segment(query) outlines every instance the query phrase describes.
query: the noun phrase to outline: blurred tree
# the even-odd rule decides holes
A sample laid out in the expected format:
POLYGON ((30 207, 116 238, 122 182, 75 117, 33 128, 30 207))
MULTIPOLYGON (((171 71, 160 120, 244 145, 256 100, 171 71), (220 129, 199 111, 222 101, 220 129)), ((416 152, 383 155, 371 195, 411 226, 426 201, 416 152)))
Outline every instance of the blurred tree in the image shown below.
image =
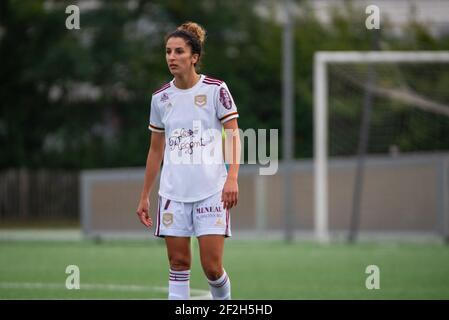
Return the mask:
MULTIPOLYGON (((101 167, 144 166, 150 136, 147 127, 151 94, 161 85, 171 79, 164 58, 164 35, 186 20, 200 22, 208 31, 201 72, 226 81, 238 105, 240 114, 239 125, 243 128, 281 128, 281 26, 277 19, 277 1, 231 1, 209 0, 188 1, 178 0, 94 1, 91 7, 81 6, 81 30, 69 30, 65 29, 65 8, 71 1, 29 0, 2 0, 0 4, 0 125, 0 167, 41 167, 78 169, 101 167)), ((312 87, 313 55, 316 50, 366 50, 370 44, 368 32, 364 27, 363 15, 354 14, 351 2, 342 10, 335 10, 330 24, 322 25, 307 6, 309 2, 303 1, 295 24, 296 157, 311 157, 313 150, 312 87)), ((412 23, 403 37, 384 35, 382 39, 383 48, 409 50, 423 49, 434 50, 449 48, 449 37, 435 38, 418 24, 412 23)), ((415 126, 420 126, 419 118, 415 126)))

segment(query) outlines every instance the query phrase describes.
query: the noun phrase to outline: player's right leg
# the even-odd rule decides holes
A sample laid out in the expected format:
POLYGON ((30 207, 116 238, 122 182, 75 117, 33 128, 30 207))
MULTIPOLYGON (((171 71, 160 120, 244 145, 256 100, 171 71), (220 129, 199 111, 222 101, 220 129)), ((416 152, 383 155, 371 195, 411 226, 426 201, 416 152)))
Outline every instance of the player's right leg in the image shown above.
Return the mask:
POLYGON ((165 239, 170 268, 169 273, 169 291, 168 300, 188 300, 190 297, 190 270, 191 262, 190 241, 190 237, 182 237, 166 236, 165 239))
POLYGON ((191 263, 190 240, 190 236, 193 235, 193 228, 191 214, 192 208, 191 204, 171 200, 160 196, 159 199, 155 235, 165 239, 170 269, 169 270, 169 294, 168 298, 171 300, 179 299, 186 300, 190 298, 190 267, 191 263))

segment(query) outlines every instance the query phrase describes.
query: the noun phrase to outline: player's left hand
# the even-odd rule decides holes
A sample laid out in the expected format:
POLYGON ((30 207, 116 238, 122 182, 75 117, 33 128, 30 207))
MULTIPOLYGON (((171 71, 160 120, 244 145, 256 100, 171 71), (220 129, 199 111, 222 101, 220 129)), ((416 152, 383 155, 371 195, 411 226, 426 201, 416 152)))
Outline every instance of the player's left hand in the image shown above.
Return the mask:
POLYGON ((224 209, 229 209, 237 205, 238 199, 238 186, 237 179, 233 178, 230 178, 229 175, 224 185, 222 193, 221 200, 223 203, 224 209))

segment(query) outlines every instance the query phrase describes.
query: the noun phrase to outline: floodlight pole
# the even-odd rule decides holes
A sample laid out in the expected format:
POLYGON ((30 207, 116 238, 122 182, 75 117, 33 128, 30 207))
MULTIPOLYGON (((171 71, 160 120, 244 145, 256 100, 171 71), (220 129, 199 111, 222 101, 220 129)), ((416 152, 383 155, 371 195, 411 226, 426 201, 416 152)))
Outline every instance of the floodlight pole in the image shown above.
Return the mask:
POLYGON ((284 204, 283 208, 284 212, 284 238, 287 243, 293 241, 293 207, 292 203, 293 195, 293 185, 291 173, 291 169, 294 151, 294 93, 293 89, 294 79, 294 52, 293 40, 294 34, 291 13, 291 0, 284 0, 283 6, 285 20, 284 20, 282 41, 283 53, 283 58, 282 62, 283 66, 282 100, 283 104, 282 122, 283 134, 283 143, 284 177, 284 204))

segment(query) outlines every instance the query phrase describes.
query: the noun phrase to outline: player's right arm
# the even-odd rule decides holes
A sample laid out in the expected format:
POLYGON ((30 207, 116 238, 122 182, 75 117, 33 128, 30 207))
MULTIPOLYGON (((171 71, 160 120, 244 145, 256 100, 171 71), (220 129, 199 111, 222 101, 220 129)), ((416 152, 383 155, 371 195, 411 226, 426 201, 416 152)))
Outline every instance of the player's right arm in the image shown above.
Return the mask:
POLYGON ((154 182, 158 174, 160 168, 164 153, 165 145, 165 137, 163 132, 158 132, 152 131, 151 135, 151 139, 149 151, 147 157, 145 174, 144 183, 140 198, 139 205, 137 210, 137 214, 140 220, 146 227, 150 228, 152 225, 152 220, 149 214, 149 196, 151 192, 154 182))

